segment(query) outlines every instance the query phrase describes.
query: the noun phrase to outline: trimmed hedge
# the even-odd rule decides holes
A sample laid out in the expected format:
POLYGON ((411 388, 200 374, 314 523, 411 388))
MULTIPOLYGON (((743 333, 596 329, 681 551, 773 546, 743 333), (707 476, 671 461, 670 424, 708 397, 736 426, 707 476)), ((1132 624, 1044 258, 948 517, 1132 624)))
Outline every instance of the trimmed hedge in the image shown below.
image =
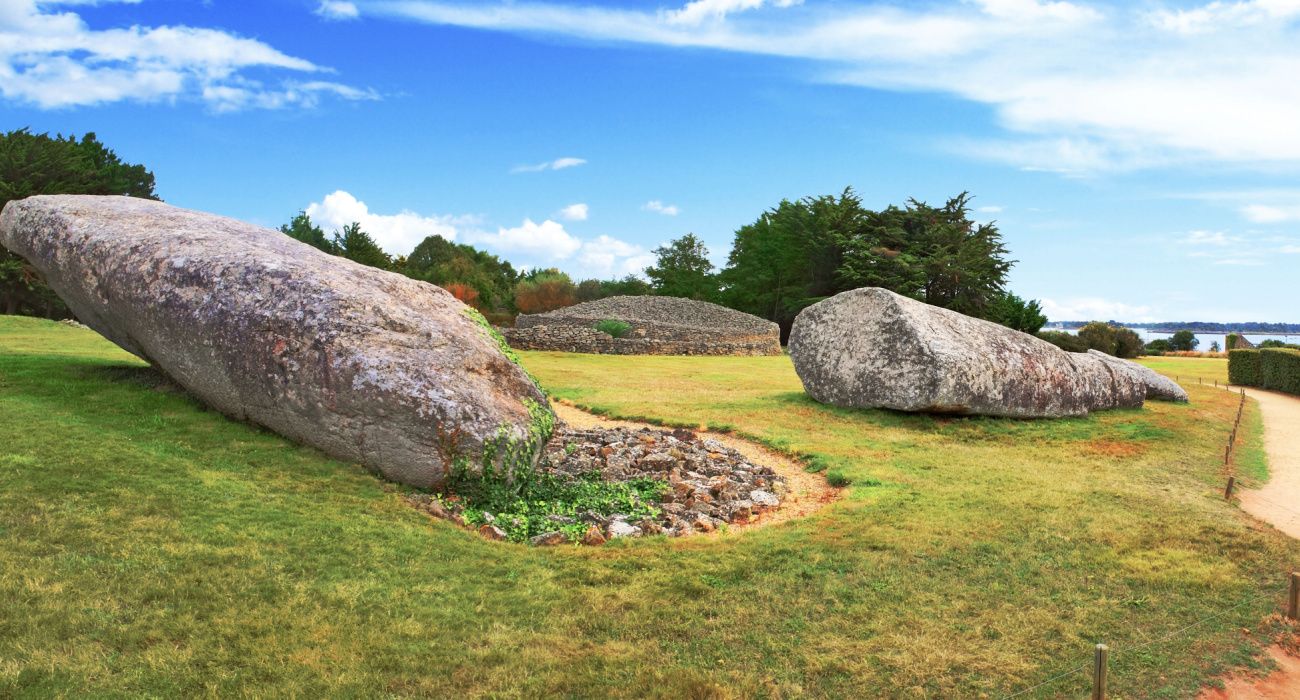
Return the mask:
POLYGON ((1261 359, 1259 350, 1245 349, 1235 349, 1228 352, 1229 363, 1228 368, 1229 381, 1231 385, 1258 387, 1261 381, 1261 359))
POLYGON ((1275 349, 1271 348, 1258 351, 1260 356, 1260 386, 1267 389, 1271 389, 1293 394, 1300 395, 1300 351, 1288 349, 1275 349))

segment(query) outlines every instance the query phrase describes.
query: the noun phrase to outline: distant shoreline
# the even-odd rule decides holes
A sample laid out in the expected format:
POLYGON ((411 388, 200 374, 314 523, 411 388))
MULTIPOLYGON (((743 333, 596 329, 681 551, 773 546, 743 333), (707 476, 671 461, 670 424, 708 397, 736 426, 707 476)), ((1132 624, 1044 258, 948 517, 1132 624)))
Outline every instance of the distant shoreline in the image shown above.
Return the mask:
MULTIPOLYGON (((1274 323, 1252 322, 1232 323, 1186 322, 1134 323, 1128 322, 1108 321, 1112 325, 1145 330, 1156 333, 1173 333, 1184 329, 1196 333, 1238 333, 1244 335, 1300 335, 1300 323, 1274 323)), ((1076 330, 1086 325, 1089 321, 1053 321, 1044 326, 1044 330, 1076 330)))

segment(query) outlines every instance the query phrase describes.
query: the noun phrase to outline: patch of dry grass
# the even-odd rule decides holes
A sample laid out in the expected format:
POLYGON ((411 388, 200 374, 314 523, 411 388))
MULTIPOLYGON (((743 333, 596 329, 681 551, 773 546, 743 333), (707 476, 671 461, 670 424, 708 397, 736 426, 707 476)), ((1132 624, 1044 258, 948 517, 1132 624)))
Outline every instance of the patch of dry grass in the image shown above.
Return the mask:
MULTIPOLYGON (((805 398, 787 358, 652 358, 523 353, 526 364, 555 395, 617 416, 732 429, 792 452, 816 457, 854 479, 844 498, 808 518, 713 538, 623 541, 601 548, 535 549, 491 542, 413 511, 371 474, 204 410, 183 394, 164 390, 138 362, 88 332, 26 319, 0 318, 0 696, 384 695, 530 697, 1001 697, 1087 659, 1090 644, 1104 640, 1118 650, 1113 687, 1123 697, 1186 697, 1202 681, 1256 656, 1260 640, 1240 634, 1277 607, 1284 573, 1300 559, 1300 548, 1218 499, 1221 445, 1235 404, 1226 392, 1191 385, 1193 402, 1058 421, 947 419, 825 408, 805 398), (1168 642, 1139 647, 1244 600, 1253 601, 1168 642)), ((1078 697, 1087 683, 1079 674, 1028 697, 1078 697)))

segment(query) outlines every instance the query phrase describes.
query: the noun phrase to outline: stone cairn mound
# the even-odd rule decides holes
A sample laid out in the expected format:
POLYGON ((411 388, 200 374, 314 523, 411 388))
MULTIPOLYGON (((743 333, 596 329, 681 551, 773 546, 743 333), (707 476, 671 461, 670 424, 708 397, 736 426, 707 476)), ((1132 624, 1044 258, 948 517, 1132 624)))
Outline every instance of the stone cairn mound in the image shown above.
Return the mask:
MULTIPOLYGON (((669 488, 657 505, 661 512, 658 518, 630 522, 626 516, 585 513, 579 519, 590 526, 581 543, 595 546, 613 538, 661 534, 672 537, 713 531, 723 524, 746 524, 779 507, 788 488, 785 480, 768 467, 754 464, 736 450, 687 430, 668 431, 626 428, 576 429, 564 426, 557 429, 542 456, 538 469, 574 479, 595 472, 610 482, 646 478, 668 482, 669 488)), ((459 503, 444 504, 423 494, 408 497, 413 505, 433 515, 464 525, 459 503)), ((564 537, 557 532, 535 536, 531 542, 537 546, 564 543, 564 537)), ((572 520, 554 515, 557 525, 571 524, 572 520)))
POLYGON ((712 303, 672 297, 650 296, 617 296, 583 303, 550 312, 518 316, 514 328, 503 331, 511 346, 520 349, 609 354, 693 355, 733 355, 752 356, 781 354, 779 327, 774 323, 712 303), (596 328, 598 323, 609 320, 620 321, 630 326, 620 337, 614 337, 596 328))

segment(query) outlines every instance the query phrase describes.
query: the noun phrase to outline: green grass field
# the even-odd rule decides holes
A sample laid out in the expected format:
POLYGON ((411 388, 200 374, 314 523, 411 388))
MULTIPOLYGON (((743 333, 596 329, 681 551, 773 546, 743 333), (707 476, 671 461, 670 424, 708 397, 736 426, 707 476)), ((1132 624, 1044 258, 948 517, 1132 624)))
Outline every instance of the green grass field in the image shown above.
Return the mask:
MULTIPOLYGON (((537 548, 489 542, 404 506, 399 492, 364 471, 206 410, 93 333, 42 321, 0 316, 0 696, 329 696, 1004 697, 1087 661, 1095 641, 1112 645, 1112 690, 1125 698, 1182 698, 1232 665, 1249 664, 1268 637, 1261 619, 1280 608, 1285 574, 1300 562, 1300 547, 1222 501, 1222 449, 1236 405, 1228 392, 1191 384, 1193 402, 1058 421, 947 419, 825 408, 805 398, 787 358, 654 358, 522 353, 525 363, 552 394, 613 415, 725 427, 799 454, 819 457, 854 480, 840 501, 804 520, 707 539, 621 541, 603 548, 537 548)), ((1081 672, 1020 697, 1080 697, 1088 683, 1081 672)), ((1251 411, 1246 437, 1259 427, 1251 411)))

